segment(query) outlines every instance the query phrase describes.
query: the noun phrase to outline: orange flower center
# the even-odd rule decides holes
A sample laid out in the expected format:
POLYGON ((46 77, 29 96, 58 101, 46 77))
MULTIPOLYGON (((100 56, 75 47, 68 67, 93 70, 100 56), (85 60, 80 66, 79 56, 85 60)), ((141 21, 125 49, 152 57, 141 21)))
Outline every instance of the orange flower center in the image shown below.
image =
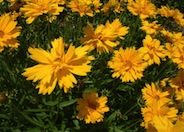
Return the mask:
POLYGON ((157 95, 156 95, 153 97, 157 100, 159 100, 161 98, 157 95))
POLYGON ((48 5, 44 3, 40 3, 38 6, 38 10, 42 12, 43 13, 47 13, 50 9, 48 5))
POLYGON ((57 58, 55 59, 53 64, 56 70, 56 72, 57 72, 65 67, 68 67, 68 65, 64 62, 62 58, 57 58))
POLYGON ((94 110, 98 109, 97 108, 97 104, 95 103, 88 102, 88 107, 94 110))
POLYGON ((125 66, 127 70, 132 67, 132 62, 128 60, 126 61, 125 62, 125 66))

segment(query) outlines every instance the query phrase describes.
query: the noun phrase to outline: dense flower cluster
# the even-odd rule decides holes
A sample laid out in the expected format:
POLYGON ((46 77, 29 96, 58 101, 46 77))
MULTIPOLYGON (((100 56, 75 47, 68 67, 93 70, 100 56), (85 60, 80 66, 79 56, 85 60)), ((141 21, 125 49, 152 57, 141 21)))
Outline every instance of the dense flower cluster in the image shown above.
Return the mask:
POLYGON ((152 83, 151 85, 147 84, 146 85, 142 90, 143 98, 145 102, 145 107, 141 109, 144 121, 141 125, 147 129, 149 131, 154 131, 158 132, 165 131, 171 132, 174 131, 179 132, 184 130, 184 123, 181 119, 184 113, 184 112, 179 114, 178 110, 182 107, 178 107, 177 103, 179 103, 179 104, 184 102, 183 86, 184 78, 183 80, 184 74, 183 70, 180 70, 177 77, 169 79, 167 78, 161 81, 160 86, 156 83, 152 83), (172 99, 171 99, 172 95, 176 101, 174 104, 172 99), (167 81, 170 85, 168 87, 166 84, 167 81))
MULTIPOLYGON (((29 57, 38 64, 32 66, 29 63, 21 66, 25 71, 21 74, 24 80, 31 80, 37 89, 39 94, 47 95, 54 94, 54 90, 58 87, 66 93, 71 94, 70 98, 76 98, 77 105, 75 110, 75 117, 80 120, 84 120, 86 124, 92 123, 93 124, 103 121, 105 117, 104 113, 109 112, 113 103, 117 103, 116 100, 108 100, 108 96, 112 98, 108 93, 103 94, 101 85, 95 85, 94 73, 97 68, 99 73, 101 69, 105 68, 105 77, 108 77, 107 82, 113 82, 111 86, 115 84, 126 86, 126 84, 135 84, 143 89, 138 89, 142 95, 143 106, 141 108, 141 112, 143 119, 141 125, 147 132, 180 132, 184 131, 184 54, 184 35, 181 29, 184 27, 184 15, 180 10, 172 8, 167 5, 159 8, 150 0, 109 0, 104 2, 99 0, 10 0, 0 0, 0 7, 6 4, 9 8, 5 11, 0 8, 0 52, 5 53, 9 48, 12 49, 20 47, 21 53, 23 52, 27 58, 29 57), (51 44, 46 44, 47 49, 41 48, 44 42, 33 43, 25 46, 21 45, 22 39, 19 44, 19 37, 24 36, 29 32, 40 31, 44 26, 49 31, 43 34, 41 40, 48 40, 51 44), (178 30, 171 31, 167 26, 163 25, 162 18, 171 21, 174 26, 179 26, 178 30), (170 64, 174 67, 177 75, 172 74, 167 71, 165 75, 160 75, 166 68, 161 66, 170 64), (98 65, 100 56, 106 56, 102 65, 98 65), (38 24, 42 22, 48 23, 41 25, 39 30, 34 24, 38 24), (60 31, 69 25, 69 36, 66 31, 60 31), (73 93, 72 88, 78 88, 77 92, 73 93), (80 84, 84 83, 84 89, 80 89, 80 84), (55 21, 57 23, 57 27, 52 26, 55 21), (94 86, 99 90, 94 91, 92 90, 94 86), (92 84, 85 84, 85 80, 91 83, 92 84), (82 94, 82 98, 79 98, 78 93, 82 94), (157 76, 152 79, 152 73, 157 76), (25 31, 24 28, 31 28, 25 31), (70 45, 64 42, 70 42, 70 45), (145 84, 144 88, 141 84, 145 84), (99 97, 101 91, 102 95, 99 97)), ((27 35, 28 40, 39 38, 35 35, 31 36, 27 35)), ((114 121, 117 115, 111 114, 107 122, 114 116, 114 121)), ((16 74, 16 71, 7 71, 10 73, 16 74)), ((116 107, 111 110, 115 113, 116 107)), ((77 128, 77 122, 73 121, 77 128)))

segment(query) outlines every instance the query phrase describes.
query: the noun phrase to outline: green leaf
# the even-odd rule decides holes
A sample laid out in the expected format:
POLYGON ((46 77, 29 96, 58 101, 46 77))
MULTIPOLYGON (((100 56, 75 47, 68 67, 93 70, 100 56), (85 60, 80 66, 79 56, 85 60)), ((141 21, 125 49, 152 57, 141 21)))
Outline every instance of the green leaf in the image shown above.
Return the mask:
POLYGON ((58 104, 59 102, 59 100, 51 101, 46 102, 46 99, 44 97, 42 100, 45 105, 50 106, 54 106, 58 104))
POLYGON ((4 114, 0 114, 0 119, 4 118, 5 119, 9 119, 9 117, 8 116, 4 114))
POLYGON ((28 110, 24 110, 24 112, 46 112, 50 110, 47 109, 26 109, 28 110))
POLYGON ((66 107, 73 104, 77 101, 77 99, 73 99, 71 100, 62 102, 59 104, 59 108, 62 109, 64 107, 66 107))

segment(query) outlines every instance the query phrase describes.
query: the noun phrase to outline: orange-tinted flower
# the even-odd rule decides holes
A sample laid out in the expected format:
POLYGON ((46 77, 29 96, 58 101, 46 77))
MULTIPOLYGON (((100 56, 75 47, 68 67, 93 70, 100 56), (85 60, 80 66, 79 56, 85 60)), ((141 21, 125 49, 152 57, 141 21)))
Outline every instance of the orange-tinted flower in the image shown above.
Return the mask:
POLYGON ((93 124, 97 122, 101 122, 102 121, 104 117, 103 115, 104 113, 109 111, 109 107, 106 106, 107 101, 107 97, 103 96, 102 97, 98 97, 98 93, 94 92, 89 92, 91 93, 83 93, 83 98, 79 98, 77 101, 77 109, 79 112, 77 116, 77 118, 81 120, 85 120, 86 124, 91 123, 93 124))

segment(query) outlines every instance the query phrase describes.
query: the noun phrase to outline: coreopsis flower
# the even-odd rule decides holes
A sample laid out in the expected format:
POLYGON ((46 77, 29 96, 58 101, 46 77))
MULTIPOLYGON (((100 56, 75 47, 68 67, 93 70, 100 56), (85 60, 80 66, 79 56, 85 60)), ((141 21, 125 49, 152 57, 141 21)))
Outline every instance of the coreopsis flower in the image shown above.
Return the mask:
POLYGON ((94 15, 94 11, 97 12, 99 12, 99 9, 102 4, 101 5, 100 0, 93 0, 95 1, 91 0, 71 0, 67 5, 67 7, 71 8, 72 12, 78 12, 80 15, 80 17, 84 17, 82 16, 87 15, 91 17, 94 15), (94 9, 91 8, 94 7, 94 9))
POLYGON ((113 9, 113 11, 114 11, 118 13, 122 12, 124 9, 122 8, 120 3, 119 0, 109 0, 108 3, 104 4, 103 8, 102 9, 103 12, 108 13, 110 9, 114 8, 113 9))
POLYGON ((133 82, 138 79, 139 79, 143 76, 143 72, 147 65, 144 61, 143 63, 142 57, 139 52, 134 48, 136 47, 133 47, 124 49, 120 48, 119 50, 114 51, 114 55, 111 61, 108 62, 108 66, 112 69, 113 72, 112 77, 121 77, 119 78, 123 81, 121 82, 133 82))
POLYGON ((100 7, 102 6, 102 2, 101 4, 100 0, 95 0, 91 1, 93 2, 94 9, 93 9, 95 13, 101 12, 100 11, 100 7))
POLYGON ((175 47, 170 43, 165 43, 165 50, 163 51, 165 55, 169 57, 171 60, 173 57, 173 52, 176 47, 175 47))
POLYGON ((21 27, 20 26, 16 26, 17 24, 17 22, 13 20, 9 14, 2 14, 4 15, 0 16, 0 51, 1 53, 4 49, 4 47, 6 47, 17 48, 19 45, 17 38, 20 34, 21 27))
POLYGON ((175 9, 173 14, 175 15, 171 16, 178 25, 184 26, 184 16, 182 12, 179 11, 181 10, 175 9))
POLYGON ((170 37, 170 42, 171 42, 173 46, 175 46, 179 48, 183 48, 184 46, 184 35, 183 37, 182 32, 174 33, 176 32, 172 33, 172 35, 170 37))
POLYGON ((81 120, 86 120, 84 121, 88 124, 90 123, 94 124, 94 123, 103 121, 104 115, 103 115, 104 113, 109 111, 109 107, 106 106, 107 101, 107 97, 105 96, 98 97, 98 93, 94 92, 89 92, 91 93, 83 93, 83 98, 79 98, 77 101, 77 109, 79 112, 77 116, 77 118, 81 120))
POLYGON ((170 84, 170 79, 169 78, 165 78, 161 80, 159 85, 161 88, 166 87, 169 82, 170 84))
POLYGON ((157 131, 155 132, 180 132, 184 131, 184 122, 178 121, 177 120, 176 124, 173 124, 167 117, 161 116, 154 116, 153 119, 152 123, 154 127, 155 127, 157 131))
POLYGON ((179 69, 184 69, 184 47, 182 48, 176 48, 173 50, 172 61, 177 64, 179 69))
POLYGON ((173 34, 165 29, 164 28, 159 32, 162 33, 165 38, 167 42, 171 42, 172 40, 172 38, 173 34))
POLYGON ((182 88, 181 90, 176 92, 175 95, 176 93, 175 98, 175 99, 179 101, 184 102, 184 90, 182 88))
POLYGON ((156 13, 156 7, 153 3, 152 4, 150 0, 138 0, 132 1, 134 0, 128 0, 128 4, 127 7, 130 12, 134 15, 136 16, 140 15, 138 16, 143 20, 149 17, 155 17, 156 13))
POLYGON ((177 120, 176 124, 174 124, 170 132, 183 132, 184 130, 184 121, 181 121, 177 120))
POLYGON ((171 87, 176 89, 176 93, 175 91, 176 96, 176 100, 179 100, 184 102, 184 70, 182 69, 181 68, 178 72, 177 76, 176 77, 171 79, 171 87))
POLYGON ((174 11, 170 9, 171 8, 167 5, 168 6, 161 6, 161 8, 159 9, 157 9, 157 13, 164 17, 168 18, 169 17, 173 16, 174 15, 174 11))
POLYGON ((88 23, 87 27, 84 27, 83 30, 85 35, 84 37, 79 39, 80 41, 84 43, 85 46, 89 47, 90 51, 94 50, 96 47, 97 52, 101 54, 103 52, 112 52, 114 47, 116 47, 118 44, 114 42, 116 40, 117 36, 117 34, 112 31, 112 30, 108 28, 103 25, 99 25, 94 31, 94 28, 90 25, 88 23))
POLYGON ((184 17, 183 13, 179 12, 181 11, 177 9, 170 9, 168 5, 167 6, 163 6, 159 9, 158 10, 158 14, 159 14, 164 17, 169 18, 167 17, 172 17, 176 23, 182 26, 184 26, 184 17))
POLYGON ((178 120, 184 122, 184 112, 182 112, 182 113, 178 118, 178 120))
POLYGON ((152 85, 146 84, 145 83, 145 87, 142 90, 143 98, 146 102, 146 106, 152 106, 154 104, 158 104, 160 106, 164 105, 170 102, 171 100, 167 97, 169 96, 169 92, 167 91, 164 92, 162 91, 161 90, 158 86, 157 84, 153 83, 150 84, 152 85))
POLYGON ((86 76, 88 71, 89 72, 90 72, 91 66, 87 64, 89 64, 93 58, 92 56, 87 56, 88 48, 86 47, 78 47, 76 48, 72 45, 70 45, 67 52, 65 54, 64 46, 65 44, 62 38, 63 37, 61 37, 51 42, 52 46, 51 51, 49 52, 39 48, 29 48, 28 50, 31 55, 30 56, 31 59, 34 60, 40 64, 38 64, 32 67, 26 68, 24 73, 22 75, 28 78, 26 79, 29 80, 33 80, 33 82, 39 81, 38 85, 35 87, 39 88, 39 94, 51 94, 55 87, 57 82, 58 82, 60 88, 63 88, 66 94, 71 87, 72 89, 77 82, 77 81, 73 74, 81 76, 86 76))
POLYGON ((164 59, 165 57, 165 55, 163 51, 164 51, 164 48, 161 44, 160 46, 160 41, 156 39, 153 39, 150 35, 146 35, 145 39, 143 41, 143 47, 139 48, 139 52, 140 52, 143 58, 143 60, 144 60, 150 65, 152 65, 154 63, 159 64, 161 63, 160 59, 164 59))
POLYGON ((154 22, 150 23, 149 22, 145 20, 143 21, 142 22, 142 27, 139 28, 144 31, 145 31, 147 35, 153 35, 153 36, 157 34, 161 27, 160 28, 160 24, 157 24, 157 21, 152 21, 154 22))
POLYGON ((140 125, 146 128, 148 128, 148 125, 153 123, 153 117, 156 116, 166 117, 170 122, 173 122, 177 120, 177 117, 178 109, 177 109, 174 107, 169 107, 165 105, 160 106, 157 104, 153 104, 152 106, 148 106, 143 108, 141 108, 142 115, 144 119, 144 122, 140 125))
POLYGON ((54 16, 59 15, 59 13, 63 11, 64 7, 59 6, 60 2, 59 0, 27 0, 25 5, 21 8, 20 7, 20 11, 24 14, 25 18, 26 16, 27 18, 26 22, 29 24, 30 24, 39 16, 40 16, 44 14, 50 14, 48 15, 54 16))
POLYGON ((123 26, 122 25, 122 24, 119 19, 115 19, 111 24, 108 20, 105 24, 105 26, 109 29, 113 31, 111 32, 114 32, 117 36, 118 37, 122 39, 123 39, 123 35, 124 37, 128 32, 129 27, 123 26))
POLYGON ((163 131, 167 132, 171 132, 172 126, 173 128, 173 124, 167 117, 159 116, 155 115, 154 117, 153 115, 152 123, 155 128, 156 128, 157 132, 165 132, 163 131))

